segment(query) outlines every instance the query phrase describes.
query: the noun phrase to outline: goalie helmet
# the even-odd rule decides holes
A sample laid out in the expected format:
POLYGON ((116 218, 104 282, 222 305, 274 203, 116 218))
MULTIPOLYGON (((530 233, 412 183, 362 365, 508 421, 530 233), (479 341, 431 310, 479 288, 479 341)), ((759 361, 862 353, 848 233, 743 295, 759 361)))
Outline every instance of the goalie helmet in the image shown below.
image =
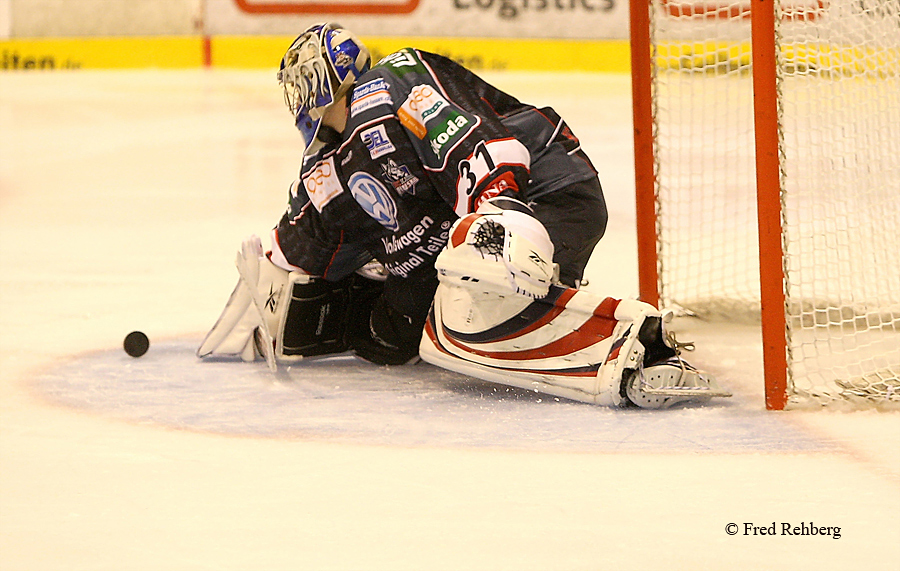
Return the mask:
POLYGON ((295 124, 300 131, 305 143, 305 154, 312 154, 321 148, 322 142, 317 140, 323 116, 332 105, 348 92, 358 78, 369 69, 371 59, 368 49, 349 31, 332 22, 312 26, 296 38, 282 59, 277 78, 284 91, 285 102, 295 118, 295 124))

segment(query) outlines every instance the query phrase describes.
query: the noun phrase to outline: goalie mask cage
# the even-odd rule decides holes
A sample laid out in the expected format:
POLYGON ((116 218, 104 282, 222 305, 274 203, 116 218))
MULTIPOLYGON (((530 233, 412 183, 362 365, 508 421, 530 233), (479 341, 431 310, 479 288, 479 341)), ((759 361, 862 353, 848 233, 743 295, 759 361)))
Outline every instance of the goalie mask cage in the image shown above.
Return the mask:
POLYGON ((658 306, 680 309, 708 319, 761 320, 767 409, 779 409, 842 403, 895 406, 900 400, 900 0, 748 0, 731 4, 712 1, 636 0, 630 2, 639 260, 641 299, 658 306))

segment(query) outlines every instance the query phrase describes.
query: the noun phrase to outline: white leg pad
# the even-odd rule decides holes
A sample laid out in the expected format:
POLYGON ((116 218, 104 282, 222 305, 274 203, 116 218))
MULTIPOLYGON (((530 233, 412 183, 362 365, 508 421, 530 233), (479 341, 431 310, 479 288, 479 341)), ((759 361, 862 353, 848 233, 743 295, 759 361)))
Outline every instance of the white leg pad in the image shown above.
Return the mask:
POLYGON ((647 316, 659 316, 658 310, 638 301, 603 298, 592 293, 554 285, 546 298, 535 300, 511 294, 507 295, 456 285, 446 280, 439 285, 420 347, 420 356, 427 362, 481 379, 584 402, 614 406, 624 404, 620 389, 625 370, 638 368, 643 355, 643 346, 636 340, 640 325, 647 316))

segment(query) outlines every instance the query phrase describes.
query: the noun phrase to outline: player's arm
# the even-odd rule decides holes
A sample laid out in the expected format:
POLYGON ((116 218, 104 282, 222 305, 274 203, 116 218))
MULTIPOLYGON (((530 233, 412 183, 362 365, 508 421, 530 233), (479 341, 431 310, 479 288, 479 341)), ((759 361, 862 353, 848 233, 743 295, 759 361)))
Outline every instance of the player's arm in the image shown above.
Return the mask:
POLYGON ((271 251, 265 252, 258 237, 252 236, 243 243, 236 259, 239 280, 220 317, 198 349, 198 356, 239 356, 246 360, 254 360, 262 354, 274 370, 277 361, 346 351, 349 347, 349 321, 381 291, 382 283, 371 275, 356 275, 355 271, 363 267, 372 258, 362 245, 347 243, 342 232, 329 227, 316 203, 302 177, 292 185, 287 210, 272 233, 271 251))
MULTIPOLYGON (((475 211, 485 201, 498 196, 523 197, 530 178, 530 154, 524 145, 506 131, 498 121, 471 115, 458 108, 457 120, 448 119, 436 129, 429 130, 423 138, 428 147, 417 146, 420 156, 431 179, 458 216, 463 216, 475 211)), ((454 104, 448 103, 442 108, 450 108, 454 104)))
POLYGON ((490 139, 481 135, 476 129, 454 154, 463 157, 450 166, 456 170, 454 211, 461 216, 476 211, 486 201, 499 196, 518 198, 523 196, 530 176, 530 156, 525 146, 512 136, 490 139))
POLYGON ((275 264, 289 271, 301 269, 306 273, 334 280, 340 279, 352 273, 371 259, 366 246, 343 230, 341 222, 348 216, 348 201, 335 174, 334 160, 332 154, 304 169, 300 178, 292 183, 289 192, 288 207, 272 232, 272 253, 270 257, 275 264))
MULTIPOLYGON (((359 116, 367 118, 378 116, 390 133, 404 131, 409 145, 434 186, 460 217, 472 212, 485 200, 501 194, 517 196, 528 186, 531 159, 527 148, 506 129, 489 104, 472 99, 471 94, 459 94, 460 86, 465 85, 466 77, 451 69, 441 78, 427 71, 414 50, 401 50, 380 70, 372 70, 383 75, 366 85, 384 85, 385 95, 359 116), (455 100, 460 97, 469 97, 469 101, 462 105, 455 100), (484 107, 477 112, 467 110, 479 106, 484 107), (445 86, 440 81, 451 82, 445 86)), ((374 96, 366 91, 355 95, 350 108, 352 122, 353 112, 374 96)))

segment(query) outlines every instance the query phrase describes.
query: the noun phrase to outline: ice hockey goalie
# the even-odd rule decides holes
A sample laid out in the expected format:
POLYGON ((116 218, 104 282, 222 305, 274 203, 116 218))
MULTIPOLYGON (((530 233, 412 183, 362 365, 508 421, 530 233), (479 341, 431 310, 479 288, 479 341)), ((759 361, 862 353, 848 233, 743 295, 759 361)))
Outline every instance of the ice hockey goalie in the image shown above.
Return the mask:
POLYGON ((421 359, 475 377, 593 403, 663 408, 679 402, 725 396, 713 379, 684 363, 657 309, 637 301, 605 299, 578 288, 592 251, 605 232, 608 215, 598 174, 571 128, 554 109, 521 102, 446 57, 407 47, 372 64, 368 50, 353 33, 332 22, 313 25, 295 39, 281 60, 277 76, 290 114, 303 139, 303 160, 298 178, 290 187, 287 207, 272 232, 271 250, 265 253, 258 238, 246 241, 236 259, 240 280, 222 314, 197 351, 200 357, 238 356, 249 361, 263 355, 273 370, 281 363, 346 352, 380 365, 401 365, 421 359), (362 270, 372 259, 383 271, 380 276, 362 270))
MULTIPOLYGON (((730 396, 711 376, 696 369, 681 358, 681 347, 666 330, 667 319, 653 306, 634 300, 607 298, 557 283, 552 245, 544 227, 525 211, 493 209, 489 206, 458 220, 451 228, 448 244, 436 260, 439 282, 419 345, 419 356, 429 363, 476 378, 588 403, 660 409, 684 402, 705 402, 714 397, 730 396)), ((377 264, 363 269, 361 274, 333 283, 276 267, 264 254, 258 237, 245 242, 236 259, 240 280, 222 314, 197 351, 200 357, 230 355, 249 360, 265 357, 273 371, 280 363, 352 350, 353 315, 365 314, 377 292, 377 264)))

